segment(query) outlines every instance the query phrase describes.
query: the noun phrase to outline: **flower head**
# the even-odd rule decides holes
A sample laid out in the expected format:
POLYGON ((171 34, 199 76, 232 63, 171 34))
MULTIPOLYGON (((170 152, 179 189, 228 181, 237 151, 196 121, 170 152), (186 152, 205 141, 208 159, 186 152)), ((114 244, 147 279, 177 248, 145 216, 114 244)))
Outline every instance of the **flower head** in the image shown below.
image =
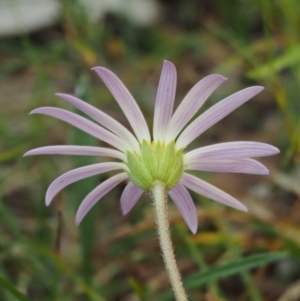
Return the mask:
POLYGON ((257 161, 250 158, 273 155, 279 152, 277 148, 264 143, 244 141, 222 143, 206 146, 190 151, 186 151, 187 146, 207 129, 263 90, 263 87, 255 86, 241 90, 229 96, 213 106, 189 124, 188 123, 215 89, 225 81, 225 77, 215 74, 207 76, 198 82, 189 92, 173 114, 173 106, 175 97, 177 76, 175 67, 171 62, 165 61, 163 66, 156 97, 152 137, 142 112, 133 97, 118 77, 106 68, 96 67, 92 69, 99 75, 115 98, 131 125, 134 134, 108 115, 85 102, 73 96, 65 94, 55 94, 62 99, 71 104, 93 119, 96 123, 69 111, 53 107, 44 107, 33 110, 30 114, 43 114, 62 120, 111 145, 114 149, 101 147, 81 146, 68 145, 64 146, 50 146, 34 149, 26 153, 25 156, 47 154, 101 156, 111 157, 120 161, 94 164, 74 169, 65 173, 52 182, 46 193, 46 204, 49 205, 57 193, 68 185, 85 178, 113 170, 120 170, 121 172, 104 181, 88 194, 82 202, 77 212, 76 223, 79 224, 83 218, 96 202, 117 185, 124 180, 129 181, 121 196, 121 206, 123 214, 127 214, 134 206, 144 192, 152 189, 155 181, 160 181, 165 185, 169 195, 181 213, 188 226, 194 234, 197 230, 197 219, 196 208, 187 188, 211 199, 237 209, 247 211, 246 207, 237 200, 223 191, 200 179, 188 173, 189 170, 259 174, 268 174, 267 168, 257 161))

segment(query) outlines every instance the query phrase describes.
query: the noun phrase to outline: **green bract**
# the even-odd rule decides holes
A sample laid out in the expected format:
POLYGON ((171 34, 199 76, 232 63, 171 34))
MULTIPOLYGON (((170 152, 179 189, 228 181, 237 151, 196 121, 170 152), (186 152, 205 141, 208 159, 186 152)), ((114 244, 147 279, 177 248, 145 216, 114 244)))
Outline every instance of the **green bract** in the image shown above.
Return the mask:
POLYGON ((160 142, 156 143, 153 142, 150 144, 144 140, 141 145, 140 152, 127 152, 127 165, 129 169, 128 174, 129 178, 135 185, 144 190, 150 190, 156 180, 163 182, 166 186, 169 189, 176 185, 183 173, 183 150, 176 150, 174 141, 173 141, 166 145, 160 142))

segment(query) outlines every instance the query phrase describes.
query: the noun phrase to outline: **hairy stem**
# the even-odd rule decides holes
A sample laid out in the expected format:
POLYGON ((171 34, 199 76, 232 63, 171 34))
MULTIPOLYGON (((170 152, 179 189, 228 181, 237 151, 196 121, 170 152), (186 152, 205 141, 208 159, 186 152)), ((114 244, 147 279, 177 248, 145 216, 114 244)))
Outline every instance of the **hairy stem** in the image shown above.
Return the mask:
POLYGON ((160 246, 163 254, 163 257, 170 282, 174 292, 175 297, 177 301, 186 301, 188 300, 184 289, 182 283, 180 274, 177 267, 170 234, 168 217, 167 210, 167 201, 165 185, 159 181, 156 181, 154 186, 152 189, 152 193, 154 204, 154 208, 156 220, 158 234, 160 246))

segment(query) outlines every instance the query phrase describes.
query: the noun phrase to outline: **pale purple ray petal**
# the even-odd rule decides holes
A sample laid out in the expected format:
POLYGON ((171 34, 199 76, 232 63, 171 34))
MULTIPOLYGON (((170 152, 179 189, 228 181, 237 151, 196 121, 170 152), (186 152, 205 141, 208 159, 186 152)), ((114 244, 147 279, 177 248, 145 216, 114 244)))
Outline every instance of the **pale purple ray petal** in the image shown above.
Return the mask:
POLYGON ((126 166, 124 164, 117 162, 109 162, 107 163, 102 163, 94 164, 74 169, 63 174, 53 181, 48 188, 46 194, 46 205, 48 206, 57 193, 67 186, 77 181, 96 175, 109 171, 114 170, 122 169, 126 169, 126 166))
POLYGON ((225 159, 236 158, 259 157, 268 156, 273 155, 279 153, 278 148, 268 144, 259 142, 243 141, 239 141, 237 142, 228 142, 211 145, 203 147, 193 150, 189 152, 184 155, 184 160, 186 164, 192 163, 202 159, 225 159))
POLYGON ((53 146, 48 146, 36 148, 29 151, 24 154, 24 158, 25 156, 40 155, 76 155, 93 156, 97 156, 112 157, 117 158, 125 162, 126 158, 126 157, 123 153, 113 149, 108 148, 88 146, 66 145, 55 145, 53 146))
POLYGON ((114 73, 107 69, 103 67, 96 67, 92 68, 101 78, 115 98, 128 120, 139 141, 142 142, 145 138, 145 140, 150 142, 150 135, 149 130, 144 117, 141 111, 136 102, 128 90, 122 82, 114 73))
POLYGON ((168 61, 164 61, 160 79, 156 98, 154 114, 153 133, 153 138, 155 142, 159 141, 164 141, 168 125, 172 115, 175 96, 176 90, 177 76, 176 69, 173 63, 168 61))
POLYGON ((204 196, 213 200, 224 204, 231 207, 244 211, 248 211, 248 210, 244 205, 234 198, 223 191, 212 185, 196 177, 186 173, 184 173, 179 183, 180 183, 190 189, 204 196))
POLYGON ((126 143, 118 137, 113 134, 107 130, 85 118, 72 112, 63 109, 52 107, 43 107, 34 110, 29 113, 32 114, 41 114, 51 116, 66 122, 91 135, 99 139, 104 141, 109 144, 124 152, 129 148, 126 143))
POLYGON ((178 184, 172 188, 168 193, 177 207, 189 228, 194 235, 197 231, 198 223, 197 215, 197 211, 194 203, 189 193, 186 188, 182 185, 178 184))
POLYGON ((55 95, 66 101, 74 106, 92 118, 100 124, 108 129, 116 135, 127 143, 130 148, 137 150, 139 146, 137 139, 133 135, 132 133, 116 120, 100 110, 84 101, 71 95, 64 94, 60 93, 56 93, 55 95))
POLYGON ((76 223, 77 225, 81 222, 84 217, 88 212, 96 203, 99 200, 112 189, 122 181, 128 178, 128 177, 127 173, 120 173, 110 178, 103 182, 99 185, 87 195, 80 205, 76 215, 76 223))
POLYGON ((120 199, 121 204, 122 214, 125 215, 129 213, 130 211, 135 205, 141 196, 144 191, 136 186, 131 182, 129 182, 125 188, 121 196, 121 201, 120 199))
POLYGON ((176 143, 178 148, 184 148, 197 137, 207 129, 229 114, 230 113, 263 90, 264 88, 260 86, 254 86, 242 90, 229 96, 218 103, 209 109, 193 121, 180 135, 176 143))
POLYGON ((224 82, 227 78, 217 74, 214 74, 207 76, 198 82, 188 93, 182 101, 176 110, 170 121, 168 129, 167 138, 167 143, 171 140, 175 139, 182 129, 197 112, 210 95, 214 92, 214 90, 224 82))
POLYGON ((185 168, 185 170, 196 170, 216 172, 239 173, 256 174, 265 175, 270 174, 268 170, 264 165, 257 161, 252 159, 246 158, 239 158, 235 159, 204 159, 188 164, 185 168))

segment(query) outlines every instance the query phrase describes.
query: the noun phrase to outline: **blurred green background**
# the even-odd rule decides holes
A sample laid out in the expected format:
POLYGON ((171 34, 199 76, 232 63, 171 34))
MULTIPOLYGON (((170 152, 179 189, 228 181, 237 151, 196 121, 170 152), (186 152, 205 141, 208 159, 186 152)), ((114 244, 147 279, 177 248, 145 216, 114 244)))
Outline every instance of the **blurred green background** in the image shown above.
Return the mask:
MULTIPOLYGON (((57 106, 77 111, 54 96, 55 92, 74 94, 106 112, 127 126, 128 122, 102 82, 90 69, 94 66, 105 66, 118 75, 133 94, 151 126, 155 96, 163 60, 168 59, 176 65, 178 72, 177 104, 197 81, 210 73, 219 73, 229 78, 212 96, 201 111, 237 90, 253 85, 263 85, 267 89, 200 136, 194 143, 195 147, 214 143, 239 140, 250 140, 270 143, 282 150, 280 155, 260 160, 270 169, 270 176, 201 173, 200 176, 242 201, 249 209, 249 213, 238 212, 193 194, 198 209, 199 229, 195 236, 189 232, 176 208, 170 203, 170 220, 179 268, 182 273, 191 300, 267 300, 290 301, 300 300, 300 148, 300 9, 299 0, 202 0, 163 0, 151 1, 153 18, 149 18, 147 8, 138 9, 139 2, 123 0, 118 9, 102 11, 95 20, 81 2, 63 0, 54 24, 28 32, 24 26, 21 32, 0 37, 0 234, 0 301, 28 300, 17 296, 16 289, 32 300, 55 301, 99 301, 173 300, 157 241, 150 197, 144 196, 128 216, 122 217, 119 202, 120 196, 125 184, 120 185, 99 202, 78 228, 74 222, 76 210, 84 196, 100 182, 110 175, 105 174, 76 183, 67 188, 58 196, 50 207, 44 206, 44 195, 49 184, 62 173, 75 167, 98 162, 98 158, 52 156, 22 157, 27 150, 40 146, 57 144, 102 145, 98 141, 62 122, 45 116, 27 116, 32 109, 42 106, 57 106)), ((15 14, 16 22, 21 22, 23 16, 15 14)), ((98 1, 100 10, 105 1, 98 1)))

